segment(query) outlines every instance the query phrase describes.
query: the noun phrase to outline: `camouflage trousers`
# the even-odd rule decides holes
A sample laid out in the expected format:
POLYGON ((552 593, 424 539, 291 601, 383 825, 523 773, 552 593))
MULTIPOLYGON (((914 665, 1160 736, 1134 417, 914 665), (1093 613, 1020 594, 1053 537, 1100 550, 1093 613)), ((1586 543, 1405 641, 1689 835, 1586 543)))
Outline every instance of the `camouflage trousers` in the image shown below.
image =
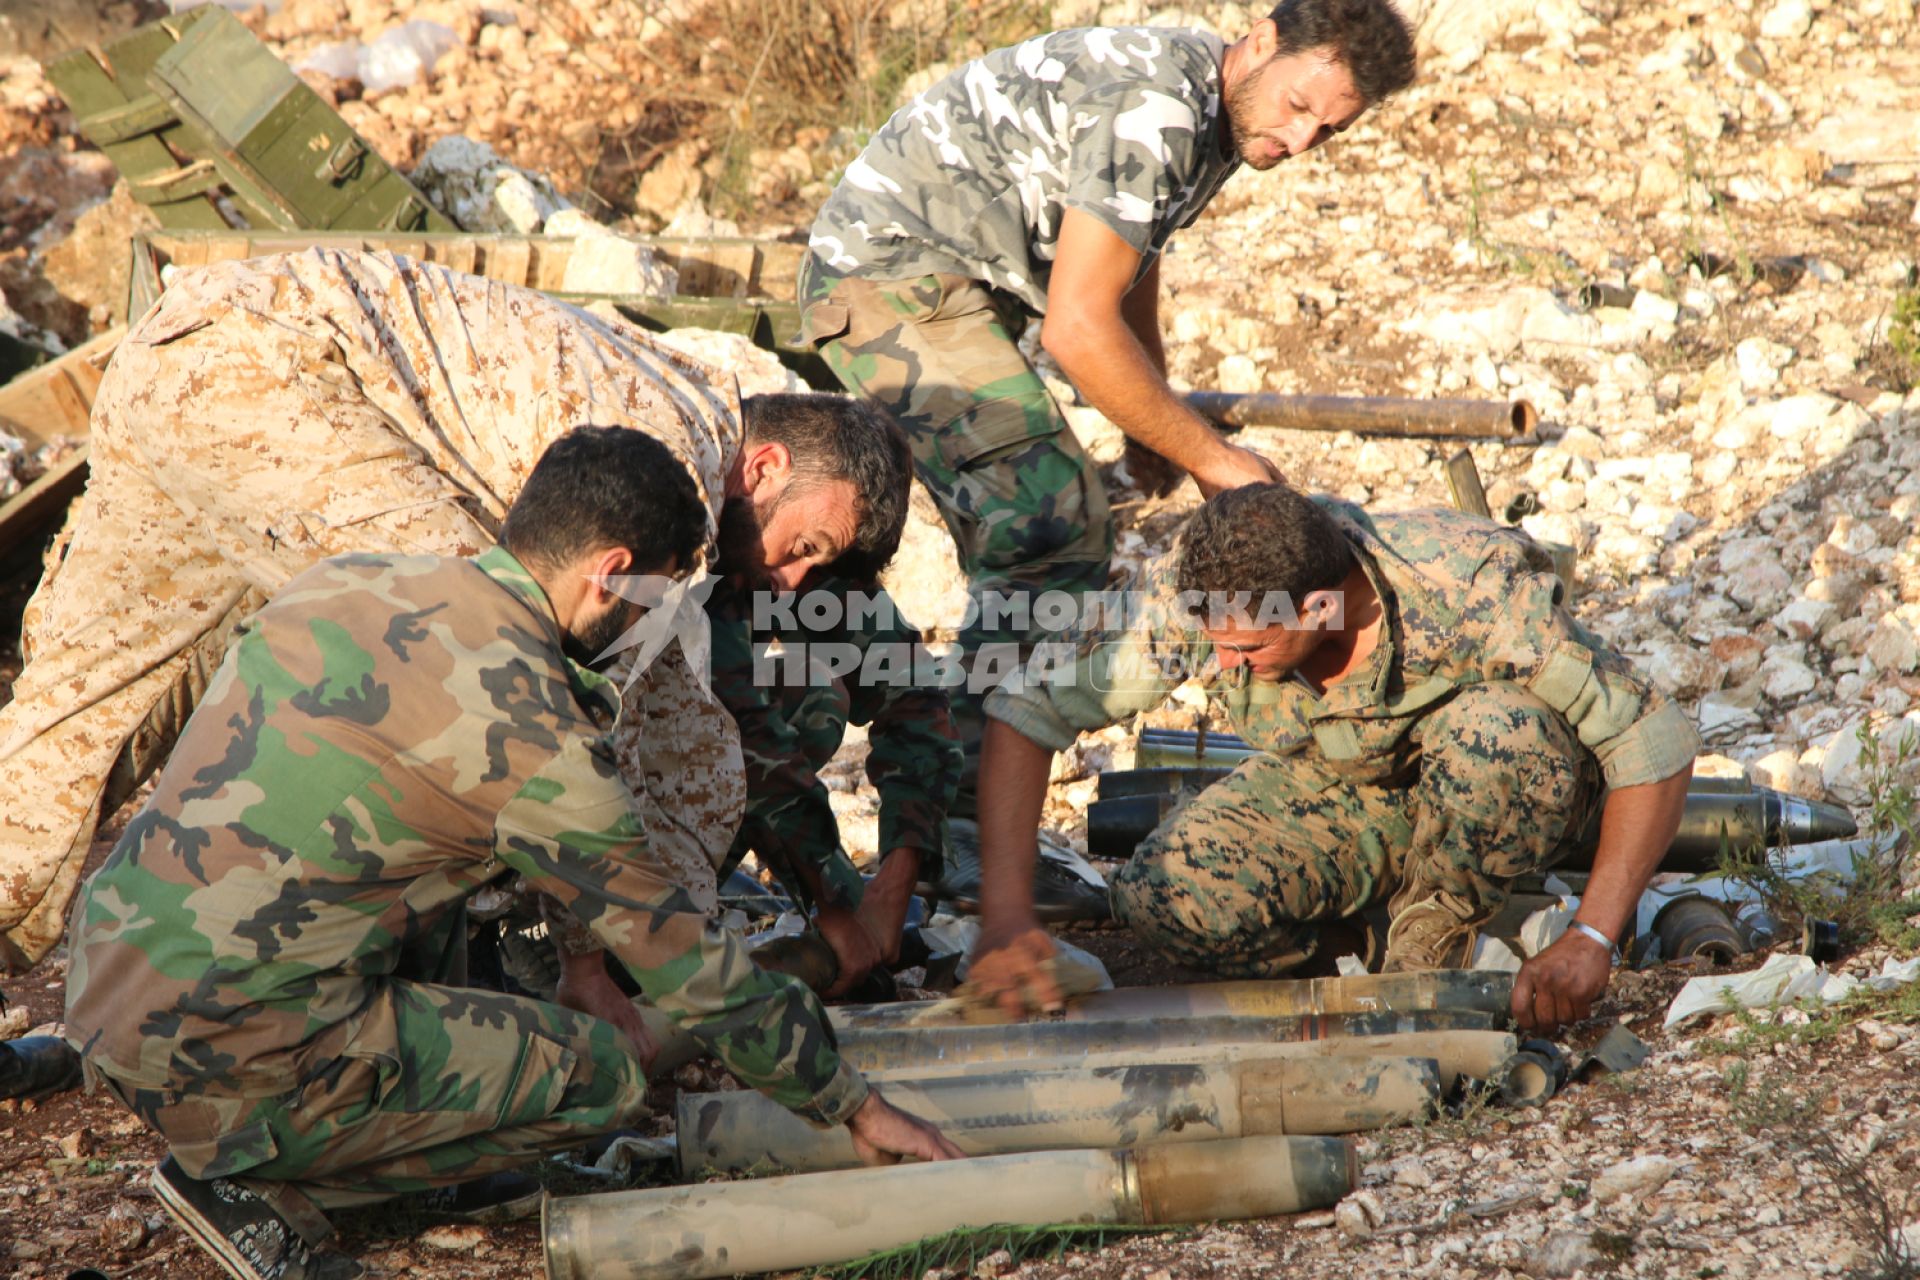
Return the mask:
MULTIPOLYGON (((850 716, 850 699, 844 684, 837 679, 819 685, 782 683, 774 687, 775 713, 792 731, 792 740, 815 775, 831 761, 844 739, 850 716)), ((772 871, 796 902, 811 906, 812 892, 791 864, 789 852, 767 823, 756 821, 751 806, 719 875, 726 876, 751 850, 768 870, 772 871)), ((817 871, 827 900, 851 908, 860 905, 866 881, 837 840, 817 871)), ((743 750, 752 753, 758 744, 743 743, 743 750)))
MULTIPOLYGON (((1021 325, 1016 309, 978 282, 957 276, 935 275, 895 282, 833 277, 809 257, 802 267, 803 330, 844 386, 883 405, 903 428, 912 445, 917 474, 941 510, 977 608, 958 639, 969 671, 984 644, 1028 646, 1048 637, 1044 627, 1007 625, 1001 614, 978 608, 988 593, 1088 592, 1106 588, 1114 537, 1104 484, 1040 378, 1015 344, 1021 325)), ((958 812, 970 810, 987 689, 955 689, 952 713, 965 755, 958 812)))
POLYGON ((165 1140, 183 1169, 193 1177, 232 1177, 270 1202, 311 1243, 319 1243, 331 1232, 323 1211, 362 1205, 519 1166, 541 1153, 564 1149, 642 1119, 647 1081, 639 1060, 611 1024, 544 1002, 487 991, 395 979, 386 984, 345 1046, 311 1066, 294 1089, 272 1097, 249 1097, 196 1083, 184 1088, 143 1088, 99 1075, 110 1091, 165 1140))
MULTIPOLYGON (((221 659, 232 631, 288 580, 322 557, 351 552, 473 554, 493 544, 503 511, 372 406, 325 345, 241 310, 217 310, 184 334, 146 341, 138 324, 119 346, 93 408, 89 482, 24 617, 24 666, 0 719, 0 970, 24 970, 56 944, 96 827, 161 763, 221 659)), ((628 691, 615 749, 662 851, 708 906, 715 900, 712 869, 730 846, 745 798, 737 731, 724 711, 700 692, 676 644, 628 691)))
POLYGON ((1404 891, 1403 903, 1435 895, 1464 922, 1482 922, 1503 907, 1512 879, 1554 864, 1580 835, 1603 794, 1600 768, 1566 720, 1517 685, 1492 683, 1467 688, 1424 718, 1418 729, 1424 745, 1413 781, 1403 787, 1331 783, 1319 767, 1271 755, 1255 756, 1165 820, 1110 882, 1114 913, 1141 937, 1179 962, 1237 978, 1277 977, 1315 954, 1320 924, 1357 914, 1404 891))

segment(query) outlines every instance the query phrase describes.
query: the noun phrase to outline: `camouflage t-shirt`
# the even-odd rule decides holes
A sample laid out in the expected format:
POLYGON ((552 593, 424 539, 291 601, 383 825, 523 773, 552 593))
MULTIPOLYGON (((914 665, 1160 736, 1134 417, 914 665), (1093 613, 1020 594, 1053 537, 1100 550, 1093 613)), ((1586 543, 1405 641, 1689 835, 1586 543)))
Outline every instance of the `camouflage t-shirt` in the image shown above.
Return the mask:
POLYGON ((1240 162, 1222 136, 1221 40, 1198 31, 1143 28, 1088 28, 1051 33, 987 55, 955 70, 898 110, 851 165, 813 224, 810 243, 822 276, 901 280, 939 273, 964 276, 1013 293, 1036 313, 1045 313, 1049 278, 1064 210, 1077 208, 1110 228, 1142 256, 1142 274, 1174 232, 1190 224, 1240 162))
POLYGON ((800 983, 756 968, 739 939, 711 921, 649 849, 648 830, 605 736, 620 706, 616 686, 564 657, 560 630, 540 585, 502 548, 472 559, 354 555, 327 560, 298 576, 242 629, 142 810, 75 905, 67 1012, 68 1034, 98 1068, 127 1085, 254 1097, 285 1093, 344 1046, 376 997, 481 886, 511 872, 565 904, 630 971, 648 998, 711 1046, 739 1079, 817 1121, 842 1121, 866 1096, 865 1082, 840 1059, 820 1006, 800 983))

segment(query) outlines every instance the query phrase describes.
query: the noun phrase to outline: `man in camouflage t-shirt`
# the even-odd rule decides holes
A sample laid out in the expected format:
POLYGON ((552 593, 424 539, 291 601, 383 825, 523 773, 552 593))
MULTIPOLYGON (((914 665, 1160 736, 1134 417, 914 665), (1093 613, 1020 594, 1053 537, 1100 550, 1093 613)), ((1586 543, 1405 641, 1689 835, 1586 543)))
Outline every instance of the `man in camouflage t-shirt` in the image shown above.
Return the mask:
MULTIPOLYGON (((1105 587, 1113 541, 1103 484, 1015 341, 1031 316, 1045 317, 1040 340, 1083 396, 1129 436, 1129 470, 1146 488, 1164 492, 1187 470, 1205 493, 1278 477, 1263 458, 1228 443, 1168 386, 1157 315, 1160 253, 1240 165, 1265 170, 1347 128, 1369 106, 1412 80, 1412 37, 1389 0, 1286 0, 1233 46, 1194 31, 1132 28, 1070 30, 1036 38, 964 65, 899 109, 849 169, 815 221, 800 283, 804 329, 844 384, 887 405, 912 438, 918 472, 940 504, 974 593, 1096 590, 1105 587)), ((980 646, 1032 643, 1047 633, 1014 613, 1005 621, 983 612, 959 637, 977 672, 954 706, 969 763, 962 808, 977 758, 981 698, 993 680, 980 646)))
POLYGON ((242 627, 141 812, 76 902, 65 1033, 99 1079, 170 1145, 153 1185, 162 1203, 234 1276, 347 1278, 363 1273, 349 1258, 314 1251, 330 1234, 324 1211, 479 1178, 629 1123, 644 1113, 646 1044, 624 1042, 614 1023, 548 1003, 464 986, 465 901, 511 871, 561 902, 629 971, 649 1001, 714 1050, 738 1078, 820 1125, 847 1123, 864 1154, 957 1155, 935 1130, 887 1106, 839 1056, 820 1006, 799 982, 760 970, 687 891, 626 780, 611 735, 622 711, 619 686, 595 670, 639 616, 615 589, 631 575, 684 575, 696 562, 708 516, 688 468, 644 432, 588 426, 561 437, 534 467, 493 548, 474 558, 360 553, 326 560, 297 576, 242 627))

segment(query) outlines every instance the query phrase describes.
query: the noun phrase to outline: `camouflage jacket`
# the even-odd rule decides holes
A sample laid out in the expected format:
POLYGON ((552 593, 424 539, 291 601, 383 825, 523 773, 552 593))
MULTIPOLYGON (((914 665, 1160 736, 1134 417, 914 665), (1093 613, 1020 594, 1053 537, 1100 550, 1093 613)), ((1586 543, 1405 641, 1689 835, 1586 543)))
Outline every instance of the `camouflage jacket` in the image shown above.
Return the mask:
POLYGON ((1686 715, 1569 614, 1549 556, 1521 532, 1449 511, 1371 514, 1350 503, 1320 499, 1350 539, 1385 611, 1379 643, 1364 669, 1319 693, 1305 680, 1250 680, 1245 666, 1222 670, 1205 635, 1175 608, 1173 551, 1154 566, 1127 627, 1083 630, 1073 651, 1049 671, 1041 658, 988 697, 986 713, 1056 751, 1069 745, 1079 731, 1101 727, 1161 704, 1186 677, 1196 677, 1224 705, 1235 728, 1253 745, 1315 771, 1322 782, 1397 783, 1418 764, 1424 714, 1466 684, 1501 680, 1521 685, 1564 716, 1599 762, 1612 789, 1665 780, 1692 761, 1701 742, 1686 715))
POLYGON ((242 629, 145 806, 78 901, 72 923, 67 1034, 104 1073, 135 1086, 268 1097, 291 1089, 344 1044, 401 958, 483 885, 511 871, 568 906, 631 971, 648 998, 707 1042, 740 1079, 817 1121, 843 1120, 865 1097, 864 1081, 841 1061, 820 1007, 800 983, 755 968, 740 941, 708 919, 648 855, 648 839, 606 738, 620 702, 614 685, 563 656, 560 631, 542 590, 512 556, 497 547, 474 559, 353 555, 323 562, 298 577, 242 629))
POLYGON ((1017 296, 1035 315, 1046 312, 1048 280, 1064 211, 1071 207, 1098 219, 1140 254, 1142 275, 1174 232, 1192 223, 1240 161, 1223 136, 1220 39, 1197 31, 1143 28, 1086 28, 1052 33, 988 54, 955 70, 898 110, 851 165, 817 217, 810 235, 816 292, 847 275, 893 281, 944 273, 970 278, 1017 296))
MULTIPOLYGON (((745 437, 740 397, 733 378, 653 341, 636 329, 618 326, 539 293, 385 252, 314 249, 182 271, 139 325, 140 340, 157 345, 206 326, 222 311, 242 311, 313 340, 316 357, 300 376, 319 382, 345 383, 432 467, 465 491, 463 503, 482 524, 495 531, 534 465, 554 440, 577 425, 624 426, 644 431, 679 457, 715 519, 723 499, 724 478, 745 437)), ((316 511, 301 518, 326 520, 329 513, 316 511)))
MULTIPOLYGON (((861 885, 840 850, 835 816, 813 762, 837 749, 846 723, 870 726, 866 774, 880 800, 878 850, 918 849, 922 878, 938 878, 946 818, 961 772, 961 756, 946 689, 913 684, 913 656, 922 639, 882 588, 833 578, 809 582, 803 596, 819 592, 842 602, 832 625, 811 628, 789 598, 781 608, 764 598, 757 628, 752 594, 723 587, 709 599, 714 691, 739 725, 748 782, 747 813, 736 849, 754 848, 793 893, 808 897, 791 872, 792 864, 821 868, 830 897, 857 904, 861 885), (832 711, 798 706, 795 664, 768 657, 775 640, 796 656, 812 651, 814 669, 844 667, 832 711)), ((836 679, 822 672, 817 681, 821 693, 836 679)))

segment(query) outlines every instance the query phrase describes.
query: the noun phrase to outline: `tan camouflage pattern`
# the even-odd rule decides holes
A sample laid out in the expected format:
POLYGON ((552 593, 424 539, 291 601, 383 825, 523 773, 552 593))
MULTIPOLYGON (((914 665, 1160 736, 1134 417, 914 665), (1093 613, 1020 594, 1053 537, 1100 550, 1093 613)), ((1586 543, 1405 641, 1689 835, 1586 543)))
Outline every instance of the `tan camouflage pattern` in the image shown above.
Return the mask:
POLYGON ((1146 591, 1157 607, 1139 610, 1129 630, 1085 630, 1068 661, 1048 673, 1036 664, 987 697, 986 711, 1042 745, 1063 750, 1077 735, 1159 705, 1190 676, 1216 697, 1237 732, 1263 751, 1162 823, 1111 882, 1115 913, 1170 955, 1235 977, 1276 977, 1314 953, 1318 925, 1393 899, 1397 907, 1432 896, 1463 923, 1497 912, 1512 878, 1552 863, 1578 834, 1604 790, 1660 781, 1688 767, 1700 741, 1684 713, 1571 616, 1549 555, 1520 532, 1453 512, 1369 513, 1349 503, 1321 500, 1353 545, 1385 612, 1378 645, 1365 669, 1319 693, 1304 680, 1253 681, 1244 666, 1222 670, 1204 633, 1175 606, 1175 550, 1148 571, 1146 591))
MULTIPOLYGON (((123 798, 152 765, 217 658, 222 635, 294 575, 324 556, 349 551, 468 554, 490 546, 507 506, 547 443, 577 424, 628 425, 648 432, 682 459, 715 514, 745 431, 732 380, 681 355, 542 295, 395 256, 319 250, 183 272, 119 347, 93 408, 91 474, 58 569, 43 581, 25 617, 26 664, 0 720, 0 965, 24 969, 54 944, 112 778, 112 800, 123 798)), ((647 717, 698 716, 684 727, 645 730, 653 746, 624 744, 665 824, 714 860, 724 855, 742 805, 724 718, 682 696, 683 679, 637 685, 625 733, 639 733, 647 717), (673 740, 710 746, 707 761, 670 771, 653 757, 673 740)))

